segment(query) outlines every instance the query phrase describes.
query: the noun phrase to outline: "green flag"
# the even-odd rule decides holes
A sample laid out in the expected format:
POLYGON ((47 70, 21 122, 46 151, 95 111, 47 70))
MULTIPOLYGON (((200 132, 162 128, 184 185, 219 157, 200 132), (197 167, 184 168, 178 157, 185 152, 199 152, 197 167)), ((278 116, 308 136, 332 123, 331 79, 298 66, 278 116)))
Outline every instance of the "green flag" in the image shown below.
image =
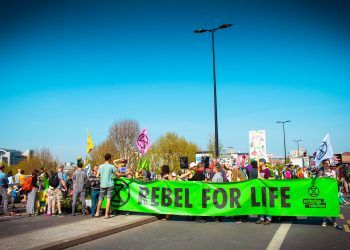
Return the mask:
POLYGON ((141 170, 149 171, 150 166, 150 162, 148 158, 146 158, 143 162, 141 158, 139 161, 139 164, 138 169, 141 170))

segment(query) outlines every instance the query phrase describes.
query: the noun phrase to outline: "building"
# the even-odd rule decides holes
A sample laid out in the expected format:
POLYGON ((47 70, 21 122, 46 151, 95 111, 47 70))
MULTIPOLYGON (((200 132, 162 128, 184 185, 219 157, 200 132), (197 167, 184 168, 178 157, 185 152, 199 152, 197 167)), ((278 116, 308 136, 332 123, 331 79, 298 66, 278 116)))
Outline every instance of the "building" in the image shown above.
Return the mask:
POLYGON ((77 164, 70 162, 64 164, 63 172, 66 173, 73 173, 77 166, 77 164))
POLYGON ((284 165, 285 158, 283 157, 285 156, 275 156, 271 154, 267 156, 268 161, 272 166, 279 165, 284 165))
POLYGON ((14 150, 10 149, 0 148, 0 164, 4 164, 5 163, 9 166, 18 164, 19 163, 23 160, 29 159, 33 154, 33 151, 31 150, 26 150, 23 152, 18 150, 14 150))
POLYGON ((349 164, 350 162, 350 152, 343 152, 342 155, 342 160, 341 158, 342 162, 343 163, 349 164))

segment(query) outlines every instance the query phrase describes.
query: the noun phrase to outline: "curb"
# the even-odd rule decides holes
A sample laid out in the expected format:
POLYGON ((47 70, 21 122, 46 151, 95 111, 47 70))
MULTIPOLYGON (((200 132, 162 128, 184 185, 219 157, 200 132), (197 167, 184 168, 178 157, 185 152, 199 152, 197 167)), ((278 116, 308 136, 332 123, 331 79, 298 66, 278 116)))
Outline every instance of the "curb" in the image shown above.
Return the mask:
POLYGON ((64 249, 78 245, 84 243, 91 241, 117 233, 123 231, 140 226, 146 224, 159 220, 154 216, 146 218, 142 218, 134 222, 130 223, 125 223, 115 227, 111 227, 101 230, 84 234, 79 236, 72 237, 64 240, 52 242, 50 243, 34 247, 35 248, 29 248, 32 250, 36 249, 37 250, 59 250, 64 249))

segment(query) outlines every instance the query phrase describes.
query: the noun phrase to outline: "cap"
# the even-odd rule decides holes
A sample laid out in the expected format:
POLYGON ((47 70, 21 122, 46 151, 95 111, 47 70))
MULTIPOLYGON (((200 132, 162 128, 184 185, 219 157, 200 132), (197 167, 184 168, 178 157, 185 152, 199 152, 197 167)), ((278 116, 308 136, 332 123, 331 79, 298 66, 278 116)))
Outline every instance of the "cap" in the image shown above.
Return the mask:
POLYGON ((266 159, 262 158, 258 160, 260 161, 258 162, 261 162, 266 163, 266 159))
POLYGON ((190 163, 190 168, 196 167, 198 165, 194 162, 190 163))
POLYGON ((176 177, 176 173, 174 172, 172 172, 171 176, 176 177))

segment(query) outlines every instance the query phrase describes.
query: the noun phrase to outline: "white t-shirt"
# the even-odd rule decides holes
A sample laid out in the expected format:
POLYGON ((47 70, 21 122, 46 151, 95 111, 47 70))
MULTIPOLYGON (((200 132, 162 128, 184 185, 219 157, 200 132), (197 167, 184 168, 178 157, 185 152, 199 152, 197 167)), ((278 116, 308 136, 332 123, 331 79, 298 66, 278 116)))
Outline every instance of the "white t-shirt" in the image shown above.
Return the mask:
POLYGON ((324 171, 323 177, 330 178, 336 178, 336 174, 335 170, 331 170, 329 171, 324 171))

